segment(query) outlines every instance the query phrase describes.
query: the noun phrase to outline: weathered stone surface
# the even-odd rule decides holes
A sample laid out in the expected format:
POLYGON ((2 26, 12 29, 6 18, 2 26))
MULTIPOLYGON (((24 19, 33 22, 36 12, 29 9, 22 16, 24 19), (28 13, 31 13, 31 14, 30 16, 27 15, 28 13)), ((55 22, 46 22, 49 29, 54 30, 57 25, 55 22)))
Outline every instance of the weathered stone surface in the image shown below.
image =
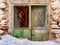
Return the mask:
POLYGON ((57 21, 58 19, 58 15, 54 14, 56 15, 52 15, 52 18, 57 21))
POLYGON ((53 3, 51 3, 51 8, 56 9, 58 6, 57 2, 53 3))
POLYGON ((0 3, 0 8, 6 8, 6 4, 2 3, 0 3))
POLYGON ((12 3, 29 3, 29 0, 11 0, 12 3))
MULTIPOLYGON (((59 4, 60 6, 59 0, 50 0, 51 4, 50 2, 51 14, 49 14, 53 16, 51 17, 53 21, 60 22, 60 8, 59 4)), ((56 25, 52 25, 53 28, 58 28, 57 25, 56 23, 56 25)), ((51 20, 51 22, 52 22, 52 21, 51 20)))
POLYGON ((60 29, 52 29, 51 32, 58 33, 60 33, 60 29))
POLYGON ((6 13, 6 7, 7 9, 6 5, 7 7, 7 0, 0 0, 0 35, 2 35, 8 28, 8 15, 7 17, 8 13, 8 9, 6 13))
POLYGON ((60 27, 58 25, 54 24, 53 25, 52 23, 51 28, 58 29, 60 29, 60 27))
POLYGON ((0 15, 3 15, 4 13, 4 11, 0 9, 0 15))
POLYGON ((48 0, 30 0, 30 2, 46 2, 48 0))
POLYGON ((56 21, 52 21, 51 24, 57 24, 57 22, 56 21))
POLYGON ((3 34, 5 32, 2 30, 0 30, 0 34, 3 34))
POLYGON ((2 20, 4 16, 5 15, 0 15, 0 20, 2 20))
POLYGON ((0 0, 0 3, 6 2, 6 0, 0 0))

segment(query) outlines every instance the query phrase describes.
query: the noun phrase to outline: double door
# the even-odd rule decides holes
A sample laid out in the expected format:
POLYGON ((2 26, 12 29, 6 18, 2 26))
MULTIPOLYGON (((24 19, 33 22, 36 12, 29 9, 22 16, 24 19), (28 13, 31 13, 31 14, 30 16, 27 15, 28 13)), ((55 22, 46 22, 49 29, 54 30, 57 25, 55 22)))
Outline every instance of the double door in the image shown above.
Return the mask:
POLYGON ((13 10, 14 8, 14 20, 13 24, 14 24, 13 36, 21 38, 27 38, 31 40, 38 40, 36 41, 41 40, 45 40, 46 39, 47 27, 47 5, 25 5, 27 6, 23 5, 24 6, 14 6, 13 10))

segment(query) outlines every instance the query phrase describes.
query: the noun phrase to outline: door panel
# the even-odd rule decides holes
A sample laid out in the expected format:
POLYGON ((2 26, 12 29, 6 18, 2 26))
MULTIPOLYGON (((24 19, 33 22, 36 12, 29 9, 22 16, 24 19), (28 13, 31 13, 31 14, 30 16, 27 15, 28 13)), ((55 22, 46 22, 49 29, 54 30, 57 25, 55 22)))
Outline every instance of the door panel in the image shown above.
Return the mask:
POLYGON ((45 17, 46 7, 44 6, 33 6, 31 7, 32 15, 32 28, 33 28, 36 27, 34 28, 41 27, 45 27, 45 17))
POLYGON ((25 38, 30 39, 31 37, 31 31, 29 30, 24 30, 26 29, 22 30, 24 29, 20 30, 16 29, 18 30, 14 30, 13 35, 14 37, 21 38, 25 38))
POLYGON ((45 37, 46 31, 45 33, 46 29, 45 27, 46 17, 46 6, 42 6, 36 5, 38 6, 34 5, 32 6, 31 7, 31 12, 32 20, 31 18, 32 22, 30 23, 32 23, 31 27, 32 25, 32 40, 33 40, 37 41, 35 40, 39 41, 37 40, 42 41, 45 40, 43 39, 47 37, 45 37), (42 31, 42 29, 43 29, 43 30, 42 31))
POLYGON ((37 41, 43 41, 45 38, 45 31, 43 30, 32 30, 32 40, 37 41))
POLYGON ((29 27, 29 7, 27 6, 14 6, 14 27, 17 28, 29 27))

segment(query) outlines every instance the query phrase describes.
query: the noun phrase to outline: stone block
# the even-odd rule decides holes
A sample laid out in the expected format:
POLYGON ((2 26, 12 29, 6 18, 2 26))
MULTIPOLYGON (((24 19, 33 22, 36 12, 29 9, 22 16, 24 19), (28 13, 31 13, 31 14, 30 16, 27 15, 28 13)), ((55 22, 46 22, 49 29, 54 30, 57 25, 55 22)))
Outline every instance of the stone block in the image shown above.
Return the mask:
POLYGON ((51 27, 52 28, 56 29, 60 29, 60 27, 56 24, 52 24, 51 27))
POLYGON ((6 8, 6 4, 2 3, 0 3, 0 8, 6 8))

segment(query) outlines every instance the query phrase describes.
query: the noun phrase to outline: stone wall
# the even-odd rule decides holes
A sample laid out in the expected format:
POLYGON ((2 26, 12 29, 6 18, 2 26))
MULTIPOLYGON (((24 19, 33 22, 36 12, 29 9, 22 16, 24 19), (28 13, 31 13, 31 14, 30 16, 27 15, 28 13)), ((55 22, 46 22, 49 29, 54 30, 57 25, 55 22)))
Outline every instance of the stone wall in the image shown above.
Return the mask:
MULTIPOLYGON (((50 34, 54 33, 57 34, 55 35, 60 34, 60 1, 58 0, 50 0, 50 4, 49 2, 50 6, 50 34)), ((50 38, 54 37, 52 36, 54 35, 50 35, 50 38)))
POLYGON ((8 5, 7 0, 0 0, 0 33, 2 34, 7 31, 9 26, 8 25, 9 20, 8 17, 9 19, 8 12, 8 5))

